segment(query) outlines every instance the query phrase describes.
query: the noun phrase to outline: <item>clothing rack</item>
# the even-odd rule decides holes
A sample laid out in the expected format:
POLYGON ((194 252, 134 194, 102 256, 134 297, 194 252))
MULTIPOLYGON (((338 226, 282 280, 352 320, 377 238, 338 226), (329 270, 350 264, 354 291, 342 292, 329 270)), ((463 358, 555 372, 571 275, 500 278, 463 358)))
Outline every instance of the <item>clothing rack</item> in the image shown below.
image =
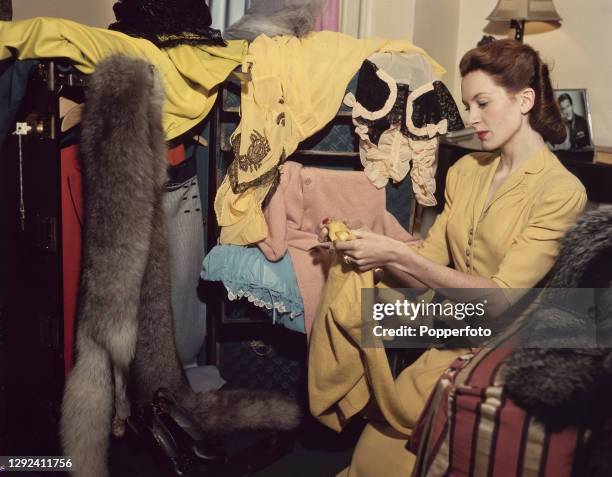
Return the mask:
MULTIPOLYGON (((216 103, 209 117, 210 131, 207 177, 208 191, 208 214, 209 220, 206 226, 206 251, 210 251, 217 243, 220 232, 214 209, 214 200, 216 192, 222 181, 233 156, 229 138, 240 120, 240 76, 232 75, 220 88, 216 103)), ((330 167, 351 170, 362 170, 359 158, 358 142, 354 132, 351 109, 343 104, 334 119, 321 131, 301 143, 295 153, 288 158, 309 167, 330 167), (341 136, 342 150, 325 150, 320 146, 333 135, 341 136)), ((226 293, 222 285, 216 291, 207 286, 203 294, 207 303, 207 337, 206 358, 208 364, 218 364, 219 356, 219 342, 224 326, 246 325, 268 321, 260 317, 229 320, 226 314, 226 299, 217 299, 226 293)), ((406 227, 412 233, 416 219, 417 209, 416 200, 412 197, 405 203, 410 209, 410 220, 406 227)), ((354 91, 357 83, 357 76, 349 84, 348 91, 354 91)))

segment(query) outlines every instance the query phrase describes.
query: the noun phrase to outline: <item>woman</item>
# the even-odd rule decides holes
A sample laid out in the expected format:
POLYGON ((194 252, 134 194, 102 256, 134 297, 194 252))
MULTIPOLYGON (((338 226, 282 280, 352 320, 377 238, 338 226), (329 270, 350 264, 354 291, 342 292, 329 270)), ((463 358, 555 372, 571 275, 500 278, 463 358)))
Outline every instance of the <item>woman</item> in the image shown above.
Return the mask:
MULTIPOLYGON (((444 208, 421 245, 412 247, 363 229, 354 230, 357 239, 332 244, 359 272, 381 267, 405 286, 465 289, 521 289, 535 287, 551 268, 557 255, 559 241, 584 207, 587 199, 583 185, 562 166, 544 142, 563 143, 566 132, 553 92, 547 67, 531 47, 512 40, 501 40, 472 50, 465 54, 460 63, 462 100, 469 114, 468 122, 475 130, 485 152, 466 155, 450 169, 447 176, 444 208)), ((404 448, 408 436, 382 423, 369 423, 355 451, 351 465, 341 476, 408 476, 414 457, 404 448)), ((396 385, 411 394, 419 384, 418 395, 427 395, 439 375, 460 352, 429 350, 399 376, 396 385), (426 382, 418 377, 428 373, 426 382)), ((416 406, 423 406, 423 399, 414 401, 416 406)))

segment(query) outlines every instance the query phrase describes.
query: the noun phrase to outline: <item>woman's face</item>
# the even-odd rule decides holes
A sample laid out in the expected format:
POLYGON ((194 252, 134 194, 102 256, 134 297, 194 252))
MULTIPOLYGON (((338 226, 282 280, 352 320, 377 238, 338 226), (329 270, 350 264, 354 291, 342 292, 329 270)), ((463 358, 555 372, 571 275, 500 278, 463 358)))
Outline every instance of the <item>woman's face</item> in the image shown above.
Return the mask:
POLYGON ((485 150, 499 149, 511 139, 520 128, 522 123, 522 116, 519 102, 515 96, 508 93, 506 89, 496 84, 491 76, 481 70, 477 70, 466 74, 461 83, 462 101, 469 113, 468 124, 473 127, 485 150))

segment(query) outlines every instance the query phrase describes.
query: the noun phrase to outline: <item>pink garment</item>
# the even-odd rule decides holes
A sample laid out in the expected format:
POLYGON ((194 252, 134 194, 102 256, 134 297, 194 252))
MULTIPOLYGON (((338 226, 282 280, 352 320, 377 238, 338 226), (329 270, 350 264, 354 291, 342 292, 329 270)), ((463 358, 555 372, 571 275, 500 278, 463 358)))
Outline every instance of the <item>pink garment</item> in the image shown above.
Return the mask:
MULTIPOLYGON (((309 335, 322 292, 332 258, 327 250, 318 248, 317 228, 324 218, 335 218, 361 222, 373 231, 407 243, 414 239, 386 209, 386 193, 384 188, 378 189, 373 185, 362 171, 346 171, 307 167, 289 160, 281 168, 280 183, 263 212, 268 226, 268 237, 257 245, 271 262, 278 260, 289 250, 304 304, 305 331, 309 335)), ((408 199, 405 207, 410 206, 408 199)))
POLYGON ((315 29, 318 31, 328 30, 331 31, 339 31, 339 13, 340 5, 339 7, 340 0, 327 0, 322 9, 321 13, 317 19, 315 29))

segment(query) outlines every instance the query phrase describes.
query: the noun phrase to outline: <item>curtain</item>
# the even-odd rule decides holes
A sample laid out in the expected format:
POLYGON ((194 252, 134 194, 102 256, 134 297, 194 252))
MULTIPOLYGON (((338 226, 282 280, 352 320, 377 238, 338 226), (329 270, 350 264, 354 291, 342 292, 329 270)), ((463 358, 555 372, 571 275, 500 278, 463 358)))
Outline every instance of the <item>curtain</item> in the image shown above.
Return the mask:
POLYGON ((373 0, 340 0, 339 15, 339 30, 343 33, 360 38, 370 37, 372 28, 371 23, 373 0))
POLYGON ((250 4, 250 0, 207 0, 211 11, 212 23, 212 27, 222 31, 230 25, 242 17, 250 4))
POLYGON ((317 21, 315 29, 320 31, 322 30, 339 31, 340 23, 340 0, 327 0, 323 7, 320 15, 317 21))

